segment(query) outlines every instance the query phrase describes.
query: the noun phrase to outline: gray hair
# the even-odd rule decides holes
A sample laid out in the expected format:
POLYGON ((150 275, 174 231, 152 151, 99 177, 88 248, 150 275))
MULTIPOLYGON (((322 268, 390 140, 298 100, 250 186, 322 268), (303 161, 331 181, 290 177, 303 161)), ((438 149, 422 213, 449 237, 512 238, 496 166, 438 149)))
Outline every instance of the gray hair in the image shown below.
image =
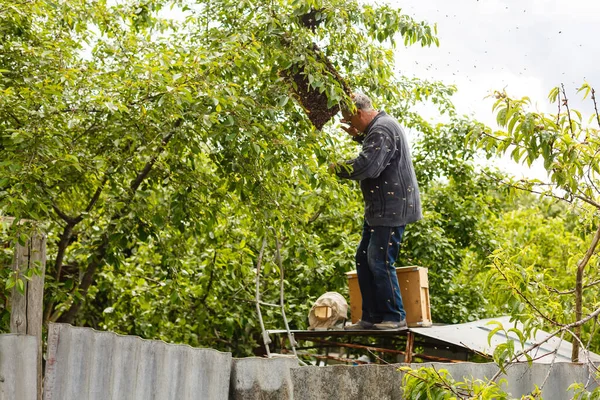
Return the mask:
POLYGON ((355 92, 352 97, 355 105, 357 109, 368 111, 373 110, 373 108, 371 100, 368 96, 364 94, 359 92, 355 92))

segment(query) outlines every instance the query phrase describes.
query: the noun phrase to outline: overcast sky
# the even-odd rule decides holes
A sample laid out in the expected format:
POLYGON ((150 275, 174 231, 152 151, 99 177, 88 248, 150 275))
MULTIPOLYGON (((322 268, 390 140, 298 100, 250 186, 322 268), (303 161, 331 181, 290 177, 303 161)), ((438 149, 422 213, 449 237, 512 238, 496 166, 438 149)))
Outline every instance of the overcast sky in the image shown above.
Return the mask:
MULTIPOLYGON (((556 105, 549 103, 547 96, 552 88, 564 83, 571 106, 583 112, 585 119, 594 108, 589 100, 582 102, 576 91, 585 80, 600 90, 600 43, 597 25, 600 21, 600 0, 391 0, 393 4, 415 19, 437 24, 440 47, 422 48, 418 45, 398 50, 398 68, 403 75, 440 80, 447 84, 456 84, 458 91, 453 100, 459 114, 466 114, 495 127, 495 117, 491 110, 493 99, 485 97, 495 90, 505 89, 510 96, 529 96, 538 110, 545 112, 556 112, 556 105)), ((514 165, 508 168, 514 175, 544 178, 541 166, 530 170, 521 166, 514 165)))
POLYGON ((600 21, 600 0, 396 0, 394 4, 416 19, 438 24, 440 47, 422 48, 416 46, 398 51, 398 66, 402 74, 435 79, 458 86, 455 103, 461 113, 473 114, 484 122, 491 123, 494 119, 491 111, 492 99, 483 100, 491 91, 505 88, 510 96, 530 96, 540 111, 555 111, 555 105, 548 104, 547 95, 552 88, 564 82, 570 101, 580 108, 590 109, 591 104, 583 106, 575 92, 586 79, 591 85, 600 84, 600 43, 597 25, 600 21))

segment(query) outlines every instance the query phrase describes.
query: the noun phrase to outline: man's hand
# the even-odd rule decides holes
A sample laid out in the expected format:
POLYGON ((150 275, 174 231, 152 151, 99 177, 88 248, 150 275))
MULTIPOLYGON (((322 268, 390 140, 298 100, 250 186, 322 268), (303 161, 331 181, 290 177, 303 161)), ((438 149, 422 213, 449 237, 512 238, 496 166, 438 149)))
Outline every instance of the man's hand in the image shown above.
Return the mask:
POLYGON ((341 124, 341 128, 354 138, 355 137, 357 137, 360 133, 357 129, 351 126, 350 121, 348 121, 344 119, 343 118, 340 122, 343 124, 345 124, 350 125, 347 127, 341 124))

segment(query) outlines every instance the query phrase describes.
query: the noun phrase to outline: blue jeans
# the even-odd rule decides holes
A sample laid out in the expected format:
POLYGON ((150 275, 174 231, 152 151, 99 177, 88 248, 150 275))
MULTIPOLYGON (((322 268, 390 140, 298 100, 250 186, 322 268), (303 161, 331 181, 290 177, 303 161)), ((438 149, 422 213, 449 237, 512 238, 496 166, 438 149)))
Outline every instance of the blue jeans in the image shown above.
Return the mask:
POLYGON ((369 226, 365 220, 363 228, 362 239, 357 250, 356 261, 358 280, 362 298, 362 320, 366 322, 377 323, 384 321, 391 321, 398 322, 405 319, 406 314, 404 309, 394 264, 397 258, 405 226, 393 227, 369 226))

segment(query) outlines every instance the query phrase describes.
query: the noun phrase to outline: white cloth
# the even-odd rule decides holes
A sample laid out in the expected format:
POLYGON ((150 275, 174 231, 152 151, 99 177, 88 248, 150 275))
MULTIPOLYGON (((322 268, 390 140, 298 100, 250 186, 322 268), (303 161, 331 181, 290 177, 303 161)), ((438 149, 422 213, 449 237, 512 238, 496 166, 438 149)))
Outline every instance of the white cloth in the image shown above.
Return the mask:
POLYGON ((348 306, 346 299, 340 294, 336 292, 327 292, 319 297, 312 307, 309 313, 309 330, 322 330, 334 328, 337 324, 341 329, 344 323, 347 318, 348 306), (331 315, 327 318, 320 318, 315 315, 315 310, 319 307, 329 307, 331 311, 331 315))

